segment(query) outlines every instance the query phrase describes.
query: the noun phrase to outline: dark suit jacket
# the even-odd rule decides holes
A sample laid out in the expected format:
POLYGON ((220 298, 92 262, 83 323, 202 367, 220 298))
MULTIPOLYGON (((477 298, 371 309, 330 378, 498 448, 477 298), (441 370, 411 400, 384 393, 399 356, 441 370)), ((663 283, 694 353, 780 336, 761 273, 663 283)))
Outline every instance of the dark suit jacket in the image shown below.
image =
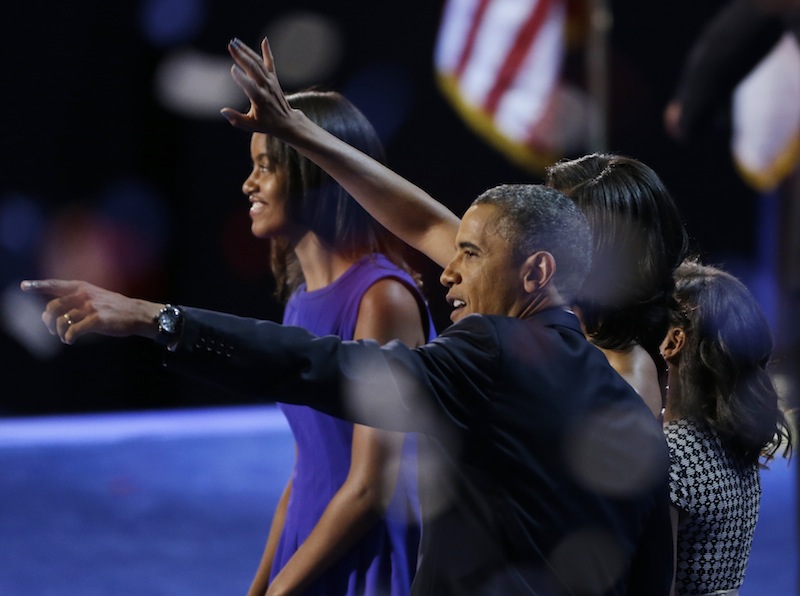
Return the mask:
POLYGON ((317 338, 301 329, 187 308, 182 338, 167 365, 238 391, 286 402, 305 404, 352 421, 388 429, 424 433, 419 465, 423 531, 418 572, 413 587, 413 594, 633 594, 655 596, 669 593, 672 559, 667 484, 668 453, 660 427, 638 396, 609 365, 603 354, 585 340, 575 315, 561 309, 548 310, 526 319, 473 315, 450 327, 433 342, 412 350, 395 341, 382 348, 371 341, 344 341, 332 336, 317 338))

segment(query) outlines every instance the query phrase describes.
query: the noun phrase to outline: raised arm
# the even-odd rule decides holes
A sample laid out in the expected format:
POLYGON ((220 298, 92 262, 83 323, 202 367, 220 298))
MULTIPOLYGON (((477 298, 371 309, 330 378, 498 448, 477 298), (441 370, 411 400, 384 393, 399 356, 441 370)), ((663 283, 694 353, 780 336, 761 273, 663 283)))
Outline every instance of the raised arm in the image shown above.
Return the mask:
POLYGON ((456 215, 421 189, 393 171, 316 125, 300 111, 292 108, 285 98, 276 75, 271 51, 266 38, 262 43, 261 56, 235 38, 228 46, 235 63, 231 75, 250 100, 250 110, 244 114, 230 108, 223 108, 222 113, 232 125, 250 132, 260 132, 275 136, 293 147, 328 173, 378 221, 402 240, 427 256, 443 268, 449 263, 453 255, 459 219, 456 215))

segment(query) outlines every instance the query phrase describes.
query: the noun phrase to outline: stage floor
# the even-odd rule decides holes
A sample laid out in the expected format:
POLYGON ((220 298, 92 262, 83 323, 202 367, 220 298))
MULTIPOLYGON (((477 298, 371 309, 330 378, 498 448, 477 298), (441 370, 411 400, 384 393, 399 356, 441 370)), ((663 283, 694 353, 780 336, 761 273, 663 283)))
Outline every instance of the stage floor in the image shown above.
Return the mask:
MULTIPOLYGON (((261 554, 273 510, 291 470, 294 445, 287 424, 276 407, 269 405, 172 411, 0 419, 0 594, 7 596, 153 596, 245 594, 261 554)), ((742 596, 788 596, 798 594, 798 560, 796 466, 780 461, 762 474, 763 496, 762 511, 742 596)))

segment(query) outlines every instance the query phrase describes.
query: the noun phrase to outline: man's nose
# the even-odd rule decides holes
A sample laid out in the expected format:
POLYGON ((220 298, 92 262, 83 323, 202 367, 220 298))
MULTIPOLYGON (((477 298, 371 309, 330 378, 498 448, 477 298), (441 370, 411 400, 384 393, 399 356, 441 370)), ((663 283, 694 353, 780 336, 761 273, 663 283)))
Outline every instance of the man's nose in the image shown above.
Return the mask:
POLYGON ((455 284, 460 282, 460 276, 454 266, 454 260, 449 263, 440 276, 440 283, 444 286, 448 288, 455 284))

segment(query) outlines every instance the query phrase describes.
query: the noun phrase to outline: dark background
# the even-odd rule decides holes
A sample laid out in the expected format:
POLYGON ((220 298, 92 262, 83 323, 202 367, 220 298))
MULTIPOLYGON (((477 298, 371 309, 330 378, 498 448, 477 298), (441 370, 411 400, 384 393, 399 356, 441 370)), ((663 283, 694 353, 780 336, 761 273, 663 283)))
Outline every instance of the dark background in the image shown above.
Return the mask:
MULTIPOLYGON (((374 121, 397 114, 382 130, 391 166, 460 214, 478 193, 501 182, 540 182, 537 174, 518 169, 466 128, 434 86, 433 50, 442 3, 430 0, 396 2, 295 0, 203 2, 106 2, 87 0, 78 2, 15 3, 0 24, 2 47, 0 141, 0 274, 2 307, 0 415, 174 407, 247 402, 251 400, 174 375, 161 367, 161 349, 142 339, 89 338, 72 347, 21 339, 44 330, 38 317, 42 303, 17 291, 19 280, 44 276, 84 277, 131 295, 277 320, 282 309, 272 298, 266 243, 250 237, 246 202, 239 188, 249 170, 248 137, 219 116, 199 119, 163 107, 153 92, 156 69, 172 51, 185 47, 224 59, 227 40, 235 36, 254 46, 277 17, 301 9, 322 13, 341 25, 345 42, 341 63, 323 84, 344 91, 374 121), (186 23, 181 34, 157 43, 143 33, 143 15, 160 7, 164 18, 186 23), (403 94, 376 87, 371 94, 352 84, 364 71, 399 73, 403 94), (193 19, 186 18, 186 6, 195 10, 193 19)), ((689 46, 721 1, 612 2, 609 150, 639 158, 660 173, 680 205, 695 248, 711 260, 743 273, 757 266, 756 243, 757 197, 733 173, 724 114, 717 125, 691 146, 679 146, 664 135, 661 116, 689 46)), ((439 329, 447 323, 437 269, 417 254, 412 261, 422 271, 439 329)))

